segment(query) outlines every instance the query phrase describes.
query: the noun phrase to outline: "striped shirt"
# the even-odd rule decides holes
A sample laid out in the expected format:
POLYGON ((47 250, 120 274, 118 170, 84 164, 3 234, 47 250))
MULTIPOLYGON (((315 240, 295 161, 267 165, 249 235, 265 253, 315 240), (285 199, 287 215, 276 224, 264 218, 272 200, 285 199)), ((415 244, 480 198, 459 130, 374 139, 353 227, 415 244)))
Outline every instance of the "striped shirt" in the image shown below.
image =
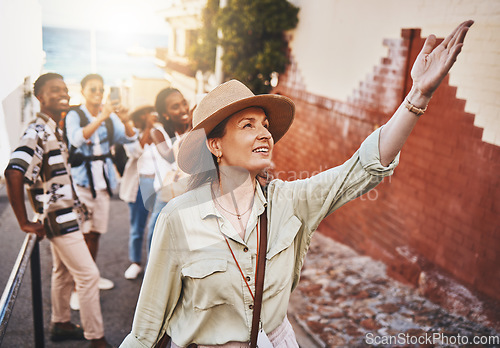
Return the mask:
POLYGON ((75 197, 67 163, 68 153, 66 145, 62 139, 62 134, 55 121, 43 113, 38 113, 36 119, 30 123, 20 140, 20 144, 11 155, 7 169, 12 169, 20 171, 24 174, 24 179, 30 202, 34 211, 42 216, 48 239, 79 230, 77 215, 74 210, 75 204, 75 197))

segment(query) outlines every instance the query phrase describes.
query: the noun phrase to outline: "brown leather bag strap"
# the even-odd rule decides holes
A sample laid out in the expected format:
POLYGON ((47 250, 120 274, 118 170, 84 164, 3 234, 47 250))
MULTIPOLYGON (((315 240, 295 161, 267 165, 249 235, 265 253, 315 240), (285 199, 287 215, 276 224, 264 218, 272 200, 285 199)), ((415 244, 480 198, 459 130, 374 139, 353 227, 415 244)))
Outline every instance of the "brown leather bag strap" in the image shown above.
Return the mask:
POLYGON ((258 334, 262 302, 264 279, 266 262, 267 246, 267 225, 268 221, 267 216, 267 207, 260 217, 260 230, 259 253, 257 263, 256 277, 255 294, 253 314, 250 345, 251 348, 256 348, 258 334))

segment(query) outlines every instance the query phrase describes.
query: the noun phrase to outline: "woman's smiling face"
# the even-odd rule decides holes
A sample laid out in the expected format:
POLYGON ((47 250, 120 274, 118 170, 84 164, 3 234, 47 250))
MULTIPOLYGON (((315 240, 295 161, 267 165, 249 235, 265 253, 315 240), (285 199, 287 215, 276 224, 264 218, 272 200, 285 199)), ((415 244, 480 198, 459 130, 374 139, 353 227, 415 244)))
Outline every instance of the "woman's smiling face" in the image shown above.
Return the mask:
POLYGON ((269 127, 269 122, 265 113, 261 108, 255 107, 251 107, 238 112, 232 115, 226 124, 225 133, 222 137, 214 140, 218 142, 219 152, 213 153, 217 156, 222 154, 220 165, 233 166, 244 168, 254 177, 263 170, 271 166, 272 152, 274 146, 274 142, 271 134, 268 129, 269 127))
POLYGON ((174 123, 180 125, 191 125, 191 116, 189 112, 189 106, 183 95, 179 92, 174 92, 165 98, 166 112, 163 116, 170 119, 174 123))

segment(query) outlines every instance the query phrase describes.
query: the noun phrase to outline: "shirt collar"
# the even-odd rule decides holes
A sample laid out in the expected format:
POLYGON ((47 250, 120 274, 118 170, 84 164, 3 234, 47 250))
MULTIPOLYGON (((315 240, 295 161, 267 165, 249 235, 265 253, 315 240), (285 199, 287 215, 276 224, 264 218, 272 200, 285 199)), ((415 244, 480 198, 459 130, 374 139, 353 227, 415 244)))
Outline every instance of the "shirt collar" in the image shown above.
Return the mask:
POLYGON ((37 115, 39 117, 50 127, 53 132, 56 132, 57 128, 58 130, 58 126, 57 124, 52 118, 45 114, 41 112, 38 112, 37 115))
POLYGON ((206 183, 199 187, 199 194, 198 198, 200 215, 202 219, 204 219, 209 216, 212 215, 221 217, 220 213, 215 209, 212 198, 211 187, 211 183, 206 183))
POLYGON ((85 104, 83 102, 79 107, 83 112, 84 110, 84 112, 88 119, 90 115, 92 118, 93 116, 88 110, 85 104))
POLYGON ((259 215, 265 210, 263 209, 267 207, 267 199, 265 195, 264 194, 262 186, 261 186, 257 180, 256 181, 256 191, 254 200, 257 202, 256 210, 258 216, 259 215))

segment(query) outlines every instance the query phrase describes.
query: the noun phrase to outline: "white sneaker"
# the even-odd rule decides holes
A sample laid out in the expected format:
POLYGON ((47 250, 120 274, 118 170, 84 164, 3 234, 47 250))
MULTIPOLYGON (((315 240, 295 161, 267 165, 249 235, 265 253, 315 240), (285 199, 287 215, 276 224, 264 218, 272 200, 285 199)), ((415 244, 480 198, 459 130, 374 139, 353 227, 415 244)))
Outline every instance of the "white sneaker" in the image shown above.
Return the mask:
POLYGON ((125 278, 129 280, 132 280, 137 278, 139 274, 143 271, 143 268, 137 264, 136 263, 132 263, 125 272, 124 275, 125 278))
POLYGON ((70 299, 70 307, 71 309, 76 311, 80 309, 79 301, 78 296, 76 292, 77 291, 72 291, 70 299))
POLYGON ((104 278, 101 277, 99 280, 98 285, 99 289, 102 290, 109 290, 113 288, 114 287, 114 283, 111 280, 104 278))

